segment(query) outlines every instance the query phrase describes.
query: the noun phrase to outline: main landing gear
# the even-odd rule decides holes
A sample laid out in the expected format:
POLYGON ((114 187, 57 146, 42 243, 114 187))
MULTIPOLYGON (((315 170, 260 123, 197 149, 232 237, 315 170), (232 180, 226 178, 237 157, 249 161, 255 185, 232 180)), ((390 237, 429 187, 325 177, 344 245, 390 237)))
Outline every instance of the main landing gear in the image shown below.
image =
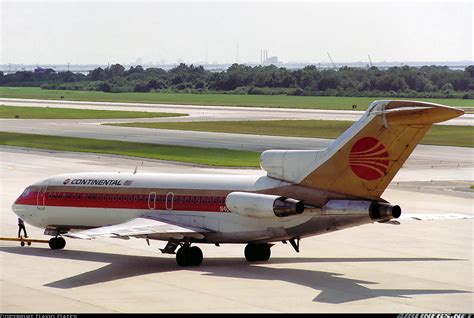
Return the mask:
POLYGON ((270 257, 271 253, 270 249, 272 245, 268 244, 253 244, 251 243, 246 246, 244 251, 245 257, 246 258, 248 262, 263 261, 268 261, 270 257))
POLYGON ((189 244, 185 244, 177 251, 176 256, 176 261, 178 265, 183 266, 198 266, 202 263, 203 259, 203 254, 200 248, 196 246, 192 246, 192 248, 189 244))
POLYGON ((62 249, 65 247, 66 243, 65 239, 59 236, 55 237, 54 237, 49 240, 49 244, 50 248, 54 250, 57 249, 62 249))

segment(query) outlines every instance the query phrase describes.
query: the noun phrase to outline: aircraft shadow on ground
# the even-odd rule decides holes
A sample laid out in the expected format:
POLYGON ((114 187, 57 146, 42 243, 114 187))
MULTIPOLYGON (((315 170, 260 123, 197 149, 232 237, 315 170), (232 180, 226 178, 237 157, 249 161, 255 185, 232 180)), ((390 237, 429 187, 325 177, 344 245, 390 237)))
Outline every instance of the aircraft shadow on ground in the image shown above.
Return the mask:
POLYGON ((384 263, 403 262, 464 261, 459 259, 431 258, 301 258, 297 257, 281 258, 272 258, 269 262, 248 264, 244 258, 221 258, 205 259, 201 266, 181 268, 177 265, 174 258, 166 257, 153 257, 70 250, 57 251, 40 248, 3 247, 0 251, 7 253, 40 257, 105 263, 109 264, 100 268, 47 284, 45 286, 54 288, 67 289, 108 282, 126 278, 150 274, 158 274, 183 270, 191 270, 202 273, 207 276, 236 278, 254 280, 253 286, 263 280, 273 281, 277 280, 311 288, 321 291, 312 301, 335 304, 387 296, 405 298, 415 295, 470 293, 470 291, 442 289, 438 290, 424 289, 372 289, 362 285, 375 285, 379 283, 346 278, 342 274, 313 270, 286 268, 277 268, 267 267, 273 264, 322 263, 348 263, 365 262, 369 263, 378 262, 384 263))

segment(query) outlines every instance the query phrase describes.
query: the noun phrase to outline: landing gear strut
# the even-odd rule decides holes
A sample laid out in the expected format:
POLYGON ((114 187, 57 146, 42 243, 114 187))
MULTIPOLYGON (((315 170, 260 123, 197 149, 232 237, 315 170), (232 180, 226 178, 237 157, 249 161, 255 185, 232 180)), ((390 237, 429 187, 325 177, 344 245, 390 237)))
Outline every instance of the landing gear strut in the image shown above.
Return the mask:
POLYGON ((271 253, 270 249, 272 245, 268 244, 248 244, 245 248, 244 252, 246 260, 250 262, 259 261, 268 261, 270 257, 271 253))
POLYGON ((183 245, 177 252, 176 257, 176 261, 178 265, 183 266, 198 266, 202 263, 203 259, 203 254, 200 248, 196 246, 191 247, 190 245, 183 245))
POLYGON ((59 236, 58 237, 54 237, 49 240, 49 244, 50 248, 54 250, 57 249, 62 249, 65 247, 66 243, 65 239, 59 236))

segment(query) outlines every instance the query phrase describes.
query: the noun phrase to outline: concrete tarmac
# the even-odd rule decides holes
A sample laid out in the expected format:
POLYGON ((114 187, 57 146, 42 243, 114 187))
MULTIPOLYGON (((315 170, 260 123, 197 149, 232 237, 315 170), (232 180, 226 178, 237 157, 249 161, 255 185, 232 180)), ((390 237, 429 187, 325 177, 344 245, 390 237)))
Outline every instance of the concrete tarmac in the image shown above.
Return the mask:
MULTIPOLYGON (((51 250, 45 245, 35 244, 30 247, 21 247, 12 242, 0 242, 0 312, 42 312, 46 313, 109 312, 304 312, 312 313, 329 312, 464 312, 474 312, 473 261, 473 194, 466 187, 474 182, 466 167, 456 167, 454 155, 449 165, 413 165, 403 169, 383 195, 385 199, 401 205, 404 212, 399 225, 370 224, 301 240, 301 253, 296 253, 290 246, 279 243, 272 247, 272 257, 269 262, 248 264, 243 255, 244 245, 224 244, 219 247, 201 244, 205 259, 200 267, 183 269, 176 265, 174 256, 162 254, 158 251, 166 242, 154 241, 149 246, 141 239, 122 240, 114 239, 79 240, 68 239, 65 250, 51 250), (424 185, 439 186, 436 191, 424 191, 424 185), (461 196, 453 195, 461 184, 465 194, 461 196), (454 181, 448 178, 449 171, 453 177, 454 181), (453 182, 456 186, 444 187, 453 182)), ((0 147, 0 236, 17 236, 16 216, 11 210, 11 204, 26 186, 50 175, 71 172, 100 171, 132 171, 138 165, 138 172, 163 172, 253 174, 261 171, 242 169, 218 169, 112 156, 30 150, 0 147)), ((30 237, 43 238, 42 230, 26 225, 30 237)))

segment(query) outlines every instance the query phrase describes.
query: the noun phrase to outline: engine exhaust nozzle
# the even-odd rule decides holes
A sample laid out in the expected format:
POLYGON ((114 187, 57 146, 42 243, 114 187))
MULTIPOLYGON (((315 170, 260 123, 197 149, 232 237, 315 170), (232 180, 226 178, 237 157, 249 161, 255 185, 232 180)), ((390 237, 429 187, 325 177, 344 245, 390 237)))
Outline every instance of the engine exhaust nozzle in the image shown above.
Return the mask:
POLYGON ((401 215, 401 208, 397 205, 391 205, 386 203, 378 202, 377 203, 373 203, 370 207, 369 215, 374 221, 385 220, 389 220, 393 218, 399 218, 401 215))

